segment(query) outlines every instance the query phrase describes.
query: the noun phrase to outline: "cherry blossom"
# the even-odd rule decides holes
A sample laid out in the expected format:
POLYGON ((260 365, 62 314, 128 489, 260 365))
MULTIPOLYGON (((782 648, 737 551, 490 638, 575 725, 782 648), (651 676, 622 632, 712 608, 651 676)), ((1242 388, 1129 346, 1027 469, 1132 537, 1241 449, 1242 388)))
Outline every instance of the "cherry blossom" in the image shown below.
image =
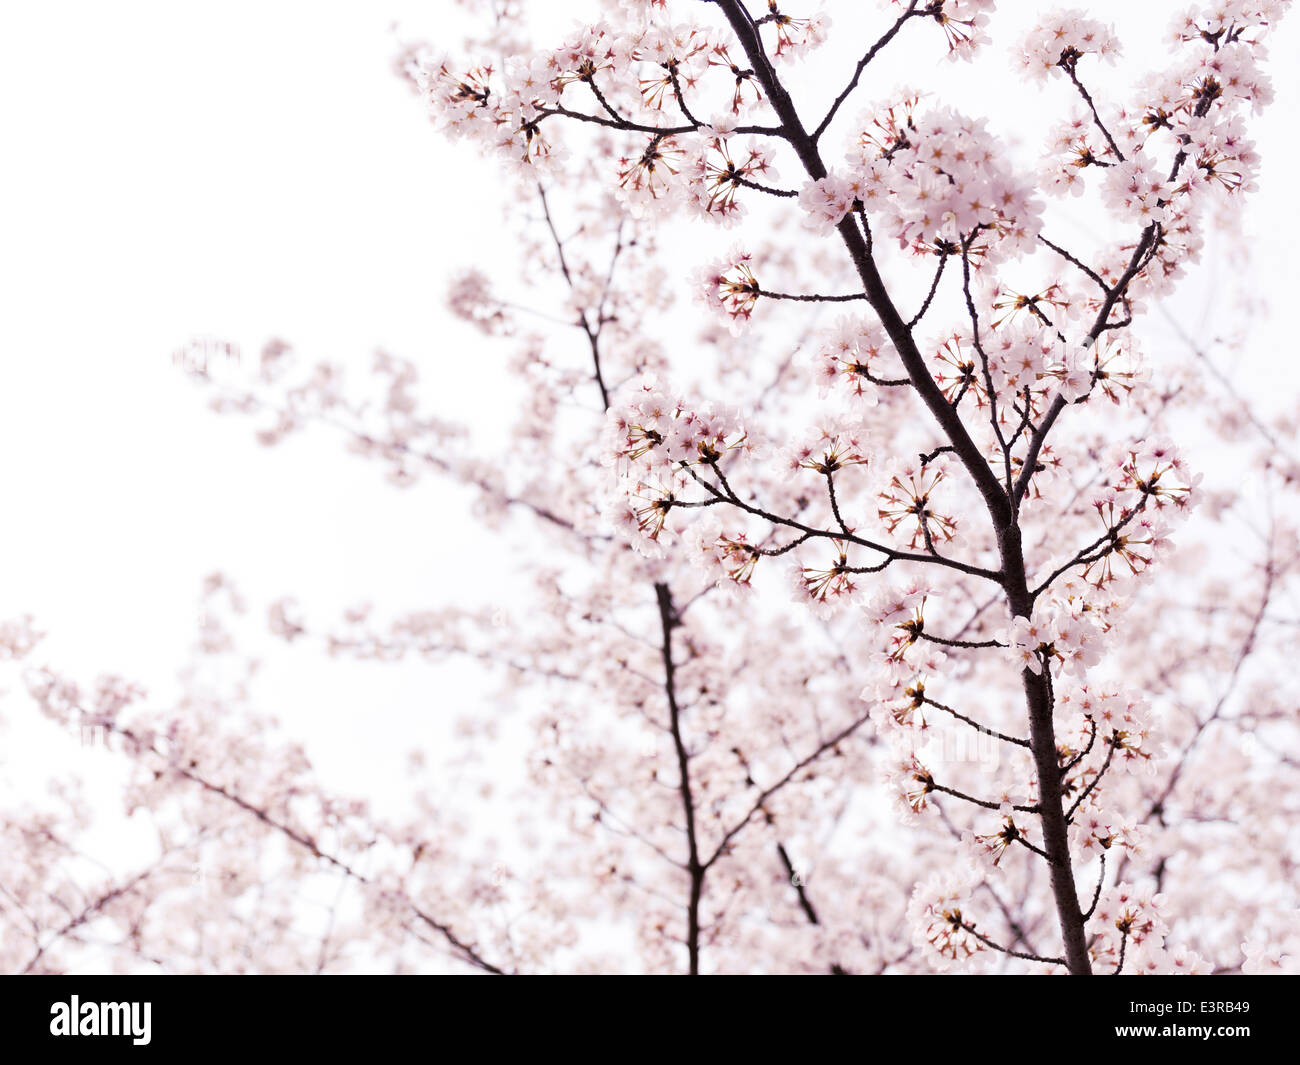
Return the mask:
POLYGON ((202 971, 457 967, 493 972, 1198 972, 1295 970, 1297 724, 1291 613, 1297 575, 1295 415, 1268 415, 1226 383, 1215 359, 1244 357, 1244 344, 1148 331, 1145 325, 1235 226, 1260 171, 1251 118, 1271 100, 1266 46, 1286 3, 1230 0, 1178 14, 1159 49, 1075 10, 1043 12, 1029 35, 1004 43, 988 0, 916 1, 824 13, 769 3, 621 0, 564 36, 534 40, 518 12, 502 11, 455 57, 410 45, 399 66, 442 137, 467 141, 497 165, 519 259, 456 271, 446 303, 513 383, 492 426, 467 427, 430 405, 427 367, 381 351, 362 380, 277 340, 243 366, 195 342, 176 361, 268 447, 315 428, 432 506, 432 533, 446 523, 442 485, 472 496, 486 567, 511 588, 499 603, 359 604, 333 619, 281 588, 246 595, 214 576, 179 697, 155 699, 127 677, 87 680, 46 660, 31 619, 0 624, 0 660, 55 728, 97 733, 125 767, 125 807, 150 819, 160 841, 148 863, 118 879, 94 872, 82 851, 92 814, 71 790, 37 810, 4 813, 0 834, 26 873, 11 889, 34 919, 3 947, 7 966, 46 972, 72 967, 81 949, 67 922, 100 928, 120 965, 202 971), (455 722, 435 773, 413 765, 411 812, 386 817, 328 787, 257 702, 257 672, 243 636, 255 624, 283 654, 480 671, 497 686, 455 722), (872 81, 881 50, 1005 65, 1007 43, 1027 93, 1050 79, 1052 120, 1009 137, 1007 114, 976 114, 970 101, 872 81), (861 58, 845 71, 813 69, 807 54, 842 34, 861 58), (344 900, 313 921, 322 885, 344 900), (195 861, 209 871, 202 895, 185 878, 195 861), (1257 477, 1266 505, 1241 488, 1242 469, 1257 477), (1232 459, 1227 476, 1196 430, 1232 459))

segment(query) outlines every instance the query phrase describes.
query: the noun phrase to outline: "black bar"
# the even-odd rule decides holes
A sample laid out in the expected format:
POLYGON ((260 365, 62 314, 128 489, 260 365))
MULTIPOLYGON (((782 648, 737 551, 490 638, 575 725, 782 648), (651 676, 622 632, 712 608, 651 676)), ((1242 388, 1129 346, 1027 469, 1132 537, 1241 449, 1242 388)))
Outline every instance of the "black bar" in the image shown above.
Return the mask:
POLYGON ((1202 1042, 1216 1053, 1291 1044, 1296 1018, 1292 1001, 1298 984, 1284 977, 1074 979, 1039 977, 889 977, 865 981, 726 981, 688 990, 678 982, 581 977, 515 981, 478 977, 310 977, 282 976, 138 977, 8 977, 0 985, 0 1058, 17 1063, 75 1051, 77 1057, 104 1051, 167 1055, 194 1050, 223 1054, 265 1049, 338 1054, 412 1048, 427 1061, 510 1049, 529 1054, 590 1050, 615 1059, 676 1044, 687 1028, 698 1054, 751 1046, 770 1054, 830 1052, 841 1040, 869 1055, 898 1039, 924 1057, 940 1049, 983 1053, 996 1046, 1032 1045, 1093 1054, 1108 1049, 1146 1054, 1202 1042), (77 1034, 52 1034, 69 1026, 74 998, 78 1007, 77 1034), (93 1027, 119 1030, 119 1034, 79 1034, 93 1027))

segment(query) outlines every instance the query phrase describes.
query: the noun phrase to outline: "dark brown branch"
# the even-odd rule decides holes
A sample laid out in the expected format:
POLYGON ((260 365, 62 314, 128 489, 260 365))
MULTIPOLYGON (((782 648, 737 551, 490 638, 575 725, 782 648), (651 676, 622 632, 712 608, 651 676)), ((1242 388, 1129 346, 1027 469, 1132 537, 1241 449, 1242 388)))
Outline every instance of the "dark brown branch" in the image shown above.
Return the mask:
POLYGON ((1099 853, 1100 867, 1098 881, 1089 908, 1083 915, 1084 922, 1089 920, 1096 910, 1100 897, 1105 878, 1106 860, 1106 856, 1104 852, 1099 853))
POLYGON ((831 302, 835 303, 859 301, 868 299, 866 293, 858 293, 831 295, 815 294, 788 294, 759 289, 757 295, 771 299, 801 302, 831 302))
MULTIPOLYGON (((603 375, 599 342, 600 321, 594 325, 588 321, 586 310, 579 312, 578 326, 587 337, 591 353, 594 370, 594 379, 599 389, 604 410, 608 410, 610 401, 609 390, 603 375)), ((557 254, 562 275, 571 292, 576 292, 575 283, 566 259, 564 243, 555 226, 545 189, 539 182, 537 186, 545 220, 557 254)))
POLYGON ((1090 110, 1095 124, 1105 138, 1112 152, 1122 163, 1126 158, 1103 122, 1093 99, 1078 77, 1075 67, 1075 63, 1062 61, 1059 65, 1064 69, 1090 110))
MULTIPOLYGON (((928 773, 920 780, 926 785, 927 792, 936 792, 954 797, 984 809, 998 811, 1002 809, 1005 804, 978 798, 937 783, 928 773)), ((1019 812, 1034 813, 1040 813, 1040 807, 1036 805, 1013 805, 1012 809, 1019 812)))
MULTIPOLYGON (((1049 422, 1032 437, 1024 474, 1010 492, 993 472, 959 414, 931 374, 911 332, 892 301, 872 255, 865 216, 859 229, 857 212, 849 214, 837 227, 866 293, 917 392, 941 429, 984 500, 1001 556, 1000 580, 1013 616, 1029 617, 1032 610, 1015 504, 1028 486, 1049 422)), ((1070 973, 1088 974, 1091 970, 1069 854, 1068 836, 1062 806, 1051 697, 1042 678, 1026 668, 1022 674, 1030 722, 1030 738, 1039 785, 1044 848, 1048 856, 1053 892, 1070 973)), ((749 60, 788 141, 813 181, 828 176, 814 139, 808 134, 789 95, 771 65, 741 0, 716 0, 749 60)), ((1156 238, 1154 227, 1136 252, 1127 278, 1135 277, 1156 238)), ((1118 284, 1098 317, 1103 325, 1123 291, 1118 284)))
POLYGON ((799 191, 770 187, 735 174, 731 179, 737 185, 780 198, 794 198, 799 195, 799 191))
POLYGON ((945 251, 939 255, 939 264, 936 270, 926 297, 918 311, 907 323, 907 329, 912 329, 922 320, 930 307, 935 297, 949 257, 949 252, 945 251))
MULTIPOLYGON (((698 123, 687 125, 658 127, 634 122, 626 119, 615 120, 609 117, 574 111, 561 105, 550 108, 539 108, 537 112, 538 118, 561 117, 625 131, 642 133, 662 137, 691 133, 695 132, 699 127, 698 123)), ((778 128, 748 125, 736 127, 732 132, 739 134, 781 137, 782 131, 778 128)))
POLYGON ((1065 765, 1061 767, 1060 773, 1063 777, 1078 764, 1086 758, 1093 748, 1098 732, 1096 722, 1089 714, 1087 718, 1090 726, 1090 734, 1089 739, 1084 749, 1077 754, 1065 765))
POLYGON ((846 535, 851 535, 851 531, 841 514, 835 489, 834 480, 834 474, 828 470, 824 475, 827 483, 828 495, 833 515, 842 532, 846 535))
POLYGON ((661 652, 664 669, 664 686, 669 712, 669 724, 678 763, 680 796, 683 809, 688 853, 686 868, 690 883, 687 907, 687 934, 688 968, 692 976, 700 973, 700 908, 707 863, 701 863, 698 844, 695 803, 691 785, 689 755, 683 737, 680 708, 677 698, 675 680, 675 663, 672 647, 672 632, 680 623, 668 585, 656 582, 655 589, 661 624, 662 640, 661 652))
POLYGON ((1074 815, 1082 804, 1096 788, 1112 763, 1114 755, 1119 746, 1118 740, 1113 735, 1108 741, 1109 749, 1105 759, 1093 778, 1076 799, 1070 808, 1066 816, 1066 822, 1072 822, 1074 815))
POLYGON ((918 14, 917 7, 920 0, 910 0, 906 9, 885 34, 874 43, 857 63, 854 73, 844 90, 838 95, 825 115, 811 135, 811 140, 815 144, 829 127, 839 110, 855 90, 865 69, 880 51, 891 42, 909 19, 918 14))
POLYGON ((926 704, 940 710, 965 723, 981 733, 992 736, 1005 742, 1027 748, 1031 747, 1029 741, 1021 738, 1008 735, 992 729, 944 704, 938 702, 924 695, 921 700, 926 704))
POLYGON ((1148 495, 1144 493, 1139 503, 1126 513, 1114 526, 1110 526, 1104 534, 1077 552, 1075 556, 1055 570, 1030 593, 1034 599, 1046 591, 1057 578, 1073 567, 1079 565, 1090 565, 1116 551, 1118 533, 1145 509, 1148 495))
POLYGON ((945 557, 938 557, 917 552, 901 551, 851 533, 813 528, 797 520, 780 516, 743 501, 732 491, 724 491, 700 476, 691 467, 685 467, 686 473, 718 500, 736 507, 754 516, 762 518, 776 525, 784 526, 805 534, 805 538, 823 538, 851 543, 864 547, 886 556, 890 561, 913 561, 940 564, 971 575, 994 581, 999 580, 999 575, 989 570, 945 557))
MULTIPOLYGON (((837 227, 864 286, 864 292, 899 355, 913 385, 950 440, 959 458, 968 470, 992 514, 1010 521, 1010 507, 1004 490, 989 469, 981 451, 931 375, 909 329, 893 303, 868 247, 866 235, 857 225, 857 215, 851 212, 837 227)), ((820 180, 828 174, 815 142, 804 127, 786 89, 774 71, 741 0, 716 0, 747 56, 781 124, 781 135, 789 142, 812 180, 820 180)))
POLYGON ((1025 952, 1021 952, 1002 946, 979 932, 974 925, 963 921, 960 925, 964 931, 973 936, 987 947, 996 951, 1018 959, 1063 966, 1067 965, 1066 959, 1059 957, 1049 957, 1025 952))
POLYGON ((1105 294, 1109 294, 1109 287, 1101 276, 1094 270, 1068 251, 1054 243, 1040 233, 1037 239, 1046 246, 1075 266, 1100 286, 1105 294))
POLYGON ((963 240, 961 249, 962 267, 962 289, 972 329, 972 341, 980 360, 981 370, 989 406, 989 421, 1002 452, 1007 495, 1011 494, 1012 478, 1011 449, 1002 430, 998 410, 998 401, 991 374, 989 360, 983 347, 980 330, 980 319, 971 293, 970 248, 975 233, 963 240))
POLYGON ((918 638, 941 645, 955 648, 972 649, 1003 647, 1008 646, 1004 643, 995 639, 979 641, 970 641, 959 639, 952 639, 936 636, 924 631, 917 632, 918 638))

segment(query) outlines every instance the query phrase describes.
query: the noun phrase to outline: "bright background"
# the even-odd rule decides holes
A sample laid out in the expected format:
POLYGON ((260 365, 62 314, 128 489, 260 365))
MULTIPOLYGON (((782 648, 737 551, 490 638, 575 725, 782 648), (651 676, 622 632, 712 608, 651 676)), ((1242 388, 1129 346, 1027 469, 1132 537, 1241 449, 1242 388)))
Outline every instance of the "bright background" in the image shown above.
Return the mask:
MULTIPOLYGON (((425 486, 395 492, 374 465, 346 456, 327 434, 309 434, 268 453, 242 424, 207 412, 204 394, 171 363, 172 352, 195 335, 232 339, 251 357, 268 336, 285 337, 302 353, 363 367, 377 346, 421 364, 427 404, 490 429, 497 418, 492 369, 503 355, 445 313, 443 295, 449 273, 462 265, 514 269, 491 167, 441 140, 392 66, 400 38, 457 39, 450 0, 193 4, 84 1, 0 7, 0 361, 0 617, 32 612, 48 637, 38 657, 87 676, 115 671, 164 691, 192 641, 199 582, 215 568, 230 574, 257 608, 284 594, 296 594, 319 619, 363 598, 399 609, 483 596, 475 565, 485 551, 462 494, 425 486)), ((483 684, 457 666, 381 668, 329 663, 281 652, 269 663, 261 701, 302 737, 327 778, 343 787, 380 795, 410 748, 435 739, 441 711, 472 704, 483 684)), ((1266 162, 1261 191, 1248 217, 1261 295, 1285 304, 1297 281, 1288 233, 1294 217, 1295 116, 1300 113, 1300 27, 1293 20, 1275 40, 1278 103, 1253 129, 1266 162)), ((940 60, 919 62, 904 48, 875 72, 885 86, 899 75, 926 88, 962 74, 940 60)), ((1158 35, 1173 5, 1105 1, 1081 6, 1158 35)), ((994 62, 969 93, 1032 110, 1035 101, 994 62)), ((1278 317, 1261 321, 1252 350, 1281 367, 1295 350, 1278 317)), ((1191 327, 1219 278, 1199 278, 1173 310, 1191 327)), ((851 65, 848 49, 818 59, 839 83, 851 65)), ((1022 0, 1002 5, 1007 19, 1025 21, 1041 5, 1022 0)), ((532 3, 530 7, 565 25, 573 5, 532 3)))

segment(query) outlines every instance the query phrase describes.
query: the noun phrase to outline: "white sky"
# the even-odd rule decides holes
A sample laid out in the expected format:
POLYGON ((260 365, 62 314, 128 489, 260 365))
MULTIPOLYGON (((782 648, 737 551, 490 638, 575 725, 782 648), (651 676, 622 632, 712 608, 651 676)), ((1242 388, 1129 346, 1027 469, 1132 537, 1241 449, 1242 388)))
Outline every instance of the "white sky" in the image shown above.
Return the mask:
MULTIPOLYGON (((0 176, 0 498, 1 616, 32 612, 48 636, 40 657, 90 678, 104 670, 164 685, 193 638, 196 599, 203 574, 221 567, 259 604, 292 592, 330 619, 341 605, 371 596, 398 609, 446 600, 448 583, 475 549, 475 531, 454 496, 452 522, 439 521, 427 492, 396 493, 373 466, 342 455, 337 441, 316 435, 270 453, 253 442, 246 424, 207 412, 204 393, 171 365, 171 351, 196 334, 230 338, 252 355, 269 335, 288 337, 305 354, 364 366, 377 345, 415 360, 455 398, 442 405, 474 411, 472 335, 443 313, 448 268, 505 238, 481 225, 499 217, 486 166, 477 175, 448 172, 449 153, 429 126, 418 102, 391 72, 393 20, 413 11, 432 30, 430 4, 230 3, 219 5, 79 3, 5 5, 0 13, 0 133, 7 164, 0 176)), ((410 692, 391 669, 312 671, 294 663, 292 697, 274 706, 296 733, 308 721, 330 720, 324 760, 385 732, 385 710, 408 722, 373 757, 382 776, 413 742, 410 692)), ((460 172, 474 160, 462 151, 454 157, 460 172)))
MULTIPOLYGON (((0 347, 0 560, 0 617, 32 612, 49 637, 43 657, 91 676, 102 669, 163 683, 191 641, 201 576, 219 567, 236 579, 256 604, 293 592, 328 618, 341 605, 366 597, 399 608, 440 602, 471 590, 478 538, 458 499, 441 521, 427 489, 398 494, 372 466, 341 455, 335 442, 318 434, 267 453, 241 423, 207 413, 203 394, 171 365, 171 352, 195 334, 235 339, 251 355, 268 336, 283 336, 305 354, 363 365, 377 345, 417 361, 434 384, 425 401, 461 416, 487 418, 492 400, 476 384, 485 356, 475 335, 449 319, 442 306, 446 277, 457 265, 510 263, 488 168, 442 143, 391 68, 394 21, 418 37, 439 32, 451 0, 189 4, 85 1, 3 5, 0 14, 0 347)), ((301 658, 270 685, 291 732, 314 728, 313 754, 350 786, 389 773, 422 728, 426 683, 379 669, 310 671, 301 658)), ((1300 28, 1292 21, 1275 43, 1279 104, 1254 130, 1268 163, 1256 218, 1270 286, 1281 300, 1295 288, 1294 256, 1277 221, 1292 218, 1292 126, 1300 105, 1294 63, 1300 28)), ((1107 2, 1084 7, 1139 18, 1174 5, 1107 2)), ((474 685, 453 670, 452 698, 473 698, 474 685)), ((1024 16, 1041 6, 1022 0, 1002 5, 1024 16)))

